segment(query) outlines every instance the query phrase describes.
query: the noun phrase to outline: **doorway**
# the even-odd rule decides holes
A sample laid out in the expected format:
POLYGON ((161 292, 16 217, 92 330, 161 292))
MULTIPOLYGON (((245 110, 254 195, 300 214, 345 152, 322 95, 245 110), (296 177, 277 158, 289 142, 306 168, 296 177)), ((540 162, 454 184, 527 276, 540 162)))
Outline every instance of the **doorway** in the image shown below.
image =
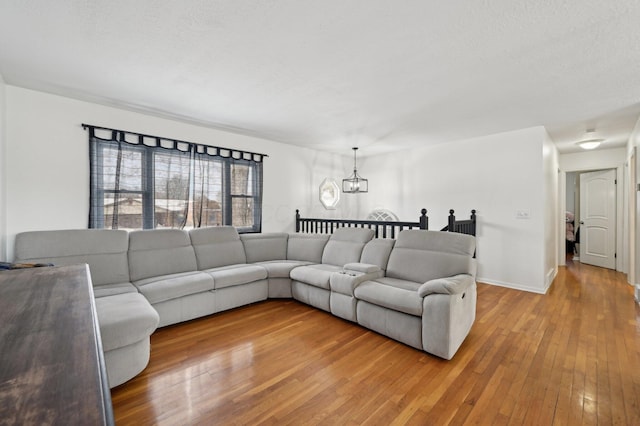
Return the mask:
POLYGON ((567 254, 573 257, 574 261, 615 270, 617 253, 616 235, 617 215, 617 169, 607 169, 594 171, 572 172, 566 174, 566 226, 567 254))

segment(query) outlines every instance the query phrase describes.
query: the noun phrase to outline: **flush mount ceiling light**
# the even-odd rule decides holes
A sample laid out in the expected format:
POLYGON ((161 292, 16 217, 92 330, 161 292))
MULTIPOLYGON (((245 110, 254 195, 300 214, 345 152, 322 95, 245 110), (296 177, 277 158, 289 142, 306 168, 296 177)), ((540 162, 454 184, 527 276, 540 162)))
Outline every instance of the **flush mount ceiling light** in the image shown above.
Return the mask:
POLYGON ((602 138, 598 138, 596 134, 595 130, 591 129, 587 130, 580 141, 575 143, 583 149, 587 150, 591 150, 597 148, 605 140, 602 138))
POLYGON ((354 167, 353 174, 347 178, 343 179, 342 184, 342 191, 345 193, 364 193, 368 192, 368 180, 361 177, 357 174, 356 157, 357 147, 353 147, 354 155, 354 167))

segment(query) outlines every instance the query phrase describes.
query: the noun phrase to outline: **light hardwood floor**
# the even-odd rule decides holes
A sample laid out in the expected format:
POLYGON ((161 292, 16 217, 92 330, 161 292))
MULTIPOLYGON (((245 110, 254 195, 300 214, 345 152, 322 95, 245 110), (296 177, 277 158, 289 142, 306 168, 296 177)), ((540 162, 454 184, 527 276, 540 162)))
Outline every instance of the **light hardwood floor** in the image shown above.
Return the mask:
POLYGON ((547 295, 538 295, 479 283, 477 318, 469 336, 452 361, 445 361, 396 342, 324 312, 290 300, 269 301, 158 330, 151 337, 152 353, 148 368, 135 379, 111 391, 117 425, 258 424, 297 425, 378 425, 401 424, 426 425, 460 424, 569 425, 577 424, 640 425, 640 312, 624 274, 570 262, 562 268, 547 295))

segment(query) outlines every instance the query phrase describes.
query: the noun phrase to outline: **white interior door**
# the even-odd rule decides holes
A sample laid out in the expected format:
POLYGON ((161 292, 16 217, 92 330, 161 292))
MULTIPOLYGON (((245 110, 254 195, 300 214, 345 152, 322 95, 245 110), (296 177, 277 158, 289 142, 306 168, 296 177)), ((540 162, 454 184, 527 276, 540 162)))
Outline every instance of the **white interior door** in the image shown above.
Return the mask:
POLYGON ((616 265, 615 253, 616 249, 616 169, 605 170, 580 174, 580 262, 610 269, 615 269, 616 265))

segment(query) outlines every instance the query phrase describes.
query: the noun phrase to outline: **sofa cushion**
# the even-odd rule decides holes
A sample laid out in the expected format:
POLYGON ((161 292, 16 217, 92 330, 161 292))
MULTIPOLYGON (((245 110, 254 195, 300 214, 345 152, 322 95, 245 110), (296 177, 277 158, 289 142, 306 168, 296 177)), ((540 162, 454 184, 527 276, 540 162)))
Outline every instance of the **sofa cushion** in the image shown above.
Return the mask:
POLYGON ((360 262, 361 255, 365 244, 372 239, 374 235, 374 231, 370 229, 358 228, 339 228, 332 234, 323 251, 322 260, 322 264, 329 264, 338 266, 342 266, 348 263, 355 263, 360 262))
POLYGON ((311 264, 310 262, 299 261, 285 260, 276 260, 272 261, 267 261, 254 263, 264 268, 267 272, 269 278, 290 278, 290 274, 293 269, 301 266, 305 266, 311 264))
POLYGON ((85 263, 89 265, 93 286, 116 283, 129 282, 129 271, 127 255, 128 245, 128 232, 123 230, 107 230, 86 229, 78 230, 38 231, 21 233, 16 236, 15 245, 15 262, 53 263, 55 265, 69 265, 85 263))
POLYGON ((105 352, 132 344, 148 338, 158 326, 159 320, 158 314, 144 297, 138 293, 126 293, 96 299, 96 308, 102 341, 102 345, 105 352))
POLYGON ((210 269, 203 271, 213 277, 214 284, 214 288, 218 289, 238 285, 249 283, 267 278, 267 271, 262 266, 244 264, 242 265, 233 265, 210 269))
POLYGON ((189 235, 195 251, 198 267, 198 269, 203 270, 224 266, 247 263, 244 247, 235 228, 230 226, 198 228, 189 231, 189 235))
POLYGON ((94 297, 98 298, 102 297, 111 296, 118 294, 133 293, 138 293, 137 289, 132 283, 126 282, 128 283, 121 283, 109 284, 97 286, 93 288, 94 293, 94 297))
POLYGON ((391 252, 385 276, 423 283, 433 279, 453 276, 460 274, 472 274, 475 269, 473 255, 475 248, 475 240, 473 236, 449 232, 417 230, 405 230, 398 233, 398 238, 391 252))
POLYGON ((314 234, 310 235, 306 234, 289 234, 287 249, 287 260, 296 260, 314 263, 321 263, 324 248, 329 238, 329 235, 323 234, 314 234))
POLYGON ((133 283, 138 289, 147 299, 152 304, 174 299, 193 294, 213 290, 214 288, 214 281, 211 275, 200 271, 192 271, 147 278, 133 283))
POLYGON ((421 316, 423 311, 423 298, 419 296, 417 291, 421 284, 414 282, 389 278, 382 278, 371 281, 366 281, 356 287, 353 293, 357 299, 366 301, 370 303, 397 311, 417 316, 421 316))
POLYGON ((377 238, 366 243, 363 249, 360 261, 362 263, 378 265, 382 271, 386 269, 391 251, 396 241, 392 239, 387 239, 377 238))
POLYGON ((290 275, 291 279, 317 287, 323 288, 329 290, 330 288, 330 280, 331 274, 341 272, 342 268, 334 265, 322 264, 314 264, 310 265, 297 267, 292 270, 290 275))
POLYGON ((240 238, 244 247, 247 263, 252 263, 277 260, 283 260, 287 258, 287 250, 288 234, 284 233, 268 233, 264 234, 241 234, 240 238))
POLYGON ((131 281, 135 282, 145 279, 197 270, 196 257, 188 234, 184 231, 176 229, 156 229, 148 230, 132 231, 129 236, 129 265, 131 281))

